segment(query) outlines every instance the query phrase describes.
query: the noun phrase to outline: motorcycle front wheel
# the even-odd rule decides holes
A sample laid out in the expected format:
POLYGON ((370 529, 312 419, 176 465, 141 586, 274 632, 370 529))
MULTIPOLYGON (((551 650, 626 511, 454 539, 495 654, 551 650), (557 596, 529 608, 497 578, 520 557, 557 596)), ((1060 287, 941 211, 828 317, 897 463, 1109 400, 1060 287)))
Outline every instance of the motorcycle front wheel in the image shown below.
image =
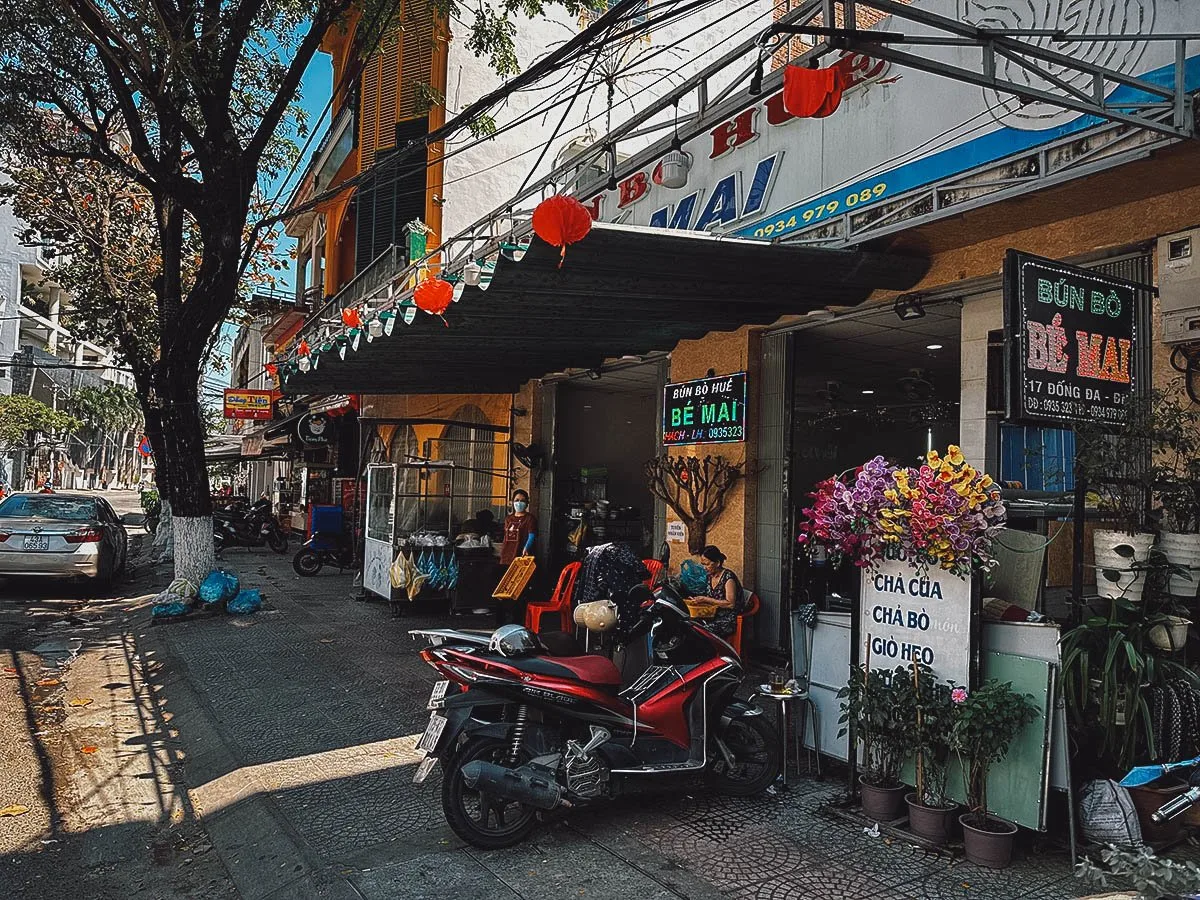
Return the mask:
POLYGON ((321 554, 316 551, 307 548, 303 548, 294 555, 292 566, 295 572, 300 576, 309 577, 317 575, 321 570, 323 566, 321 554))
POLYGON ((271 530, 267 536, 267 543, 271 550, 279 554, 287 553, 288 548, 287 536, 278 530, 271 530))
POLYGON ((442 806, 448 823, 455 834, 473 846, 483 849, 499 849, 516 845, 525 839, 536 823, 536 810, 516 802, 497 797, 469 788, 463 779, 462 770, 467 763, 477 759, 504 765, 508 744, 499 738, 479 737, 469 741, 451 759, 442 783, 442 806))
POLYGON ((772 784, 781 771, 781 760, 778 734, 764 715, 735 718, 720 737, 734 758, 735 765, 730 767, 722 753, 717 752, 709 774, 710 780, 716 790, 730 796, 746 797, 759 794, 772 784))

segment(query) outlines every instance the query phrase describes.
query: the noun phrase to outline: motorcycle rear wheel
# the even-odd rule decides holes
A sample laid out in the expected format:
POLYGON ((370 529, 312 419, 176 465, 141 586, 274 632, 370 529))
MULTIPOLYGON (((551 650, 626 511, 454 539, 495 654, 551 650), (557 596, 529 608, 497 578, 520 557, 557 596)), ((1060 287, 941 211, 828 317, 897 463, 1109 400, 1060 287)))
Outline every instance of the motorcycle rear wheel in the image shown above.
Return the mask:
POLYGON ((744 797, 756 795, 766 790, 779 775, 781 762, 778 734, 764 715, 735 718, 725 730, 722 739, 734 757, 737 766, 730 768, 719 750, 709 774, 710 780, 716 790, 726 795, 744 797))
POLYGON ((323 562, 320 553, 310 549, 303 548, 296 553, 293 559, 293 569, 299 576, 308 577, 317 575, 323 567, 323 562))
POLYGON ((271 530, 267 536, 267 543, 271 550, 279 554, 287 553, 288 548, 287 536, 278 530, 271 530))
POLYGON ((470 740, 452 758, 443 778, 442 791, 442 807, 448 823, 455 834, 473 846, 483 849, 499 849, 516 845, 525 839, 536 823, 536 810, 512 801, 507 801, 470 789, 463 780, 462 769, 467 763, 477 759, 504 765, 508 744, 499 738, 479 737, 470 740))

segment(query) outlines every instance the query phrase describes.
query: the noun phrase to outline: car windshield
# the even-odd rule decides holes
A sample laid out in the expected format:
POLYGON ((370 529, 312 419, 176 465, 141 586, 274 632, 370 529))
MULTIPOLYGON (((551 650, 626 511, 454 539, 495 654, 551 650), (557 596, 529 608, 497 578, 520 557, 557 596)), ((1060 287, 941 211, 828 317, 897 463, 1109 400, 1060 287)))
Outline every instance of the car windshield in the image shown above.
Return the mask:
POLYGON ((41 518, 72 522, 86 522, 96 518, 96 505, 94 500, 65 498, 49 496, 13 496, 0 503, 0 518, 41 518))

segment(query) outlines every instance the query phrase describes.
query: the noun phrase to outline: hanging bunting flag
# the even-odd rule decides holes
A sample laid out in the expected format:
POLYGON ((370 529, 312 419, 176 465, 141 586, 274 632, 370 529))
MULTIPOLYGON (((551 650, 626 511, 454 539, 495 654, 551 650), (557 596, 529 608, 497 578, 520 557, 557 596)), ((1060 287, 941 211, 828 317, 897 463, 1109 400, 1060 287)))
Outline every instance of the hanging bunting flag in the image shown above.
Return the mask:
POLYGON ((341 317, 344 325, 350 328, 362 328, 362 321, 359 311, 355 308, 346 308, 341 311, 341 317))
POLYGON ((263 366, 265 371, 273 380, 278 376, 278 366, 273 363, 267 363, 263 366))
POLYGON ((562 195, 553 195, 540 202, 533 212, 532 221, 533 229, 537 236, 547 243, 561 248, 559 269, 564 261, 567 246, 584 238, 590 231, 592 224, 592 216, 586 207, 575 198, 562 195))
POLYGON ((302 339, 297 348, 297 354, 300 356, 308 356, 311 352, 307 341, 302 339))
POLYGON ((814 69, 790 65, 785 68, 783 98, 784 109, 793 116, 804 118, 820 118, 828 116, 838 108, 846 86, 842 69, 836 66, 814 69))

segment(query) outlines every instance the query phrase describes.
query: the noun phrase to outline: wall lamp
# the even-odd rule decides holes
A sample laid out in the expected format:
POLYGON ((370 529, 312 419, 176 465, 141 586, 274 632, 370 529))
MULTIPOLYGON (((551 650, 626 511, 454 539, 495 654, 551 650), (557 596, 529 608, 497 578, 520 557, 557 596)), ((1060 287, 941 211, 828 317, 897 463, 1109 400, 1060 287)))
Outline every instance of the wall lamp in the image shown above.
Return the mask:
POLYGON ((894 312, 901 321, 910 321, 925 317, 925 310, 919 295, 911 294, 902 294, 896 298, 894 305, 894 312))

